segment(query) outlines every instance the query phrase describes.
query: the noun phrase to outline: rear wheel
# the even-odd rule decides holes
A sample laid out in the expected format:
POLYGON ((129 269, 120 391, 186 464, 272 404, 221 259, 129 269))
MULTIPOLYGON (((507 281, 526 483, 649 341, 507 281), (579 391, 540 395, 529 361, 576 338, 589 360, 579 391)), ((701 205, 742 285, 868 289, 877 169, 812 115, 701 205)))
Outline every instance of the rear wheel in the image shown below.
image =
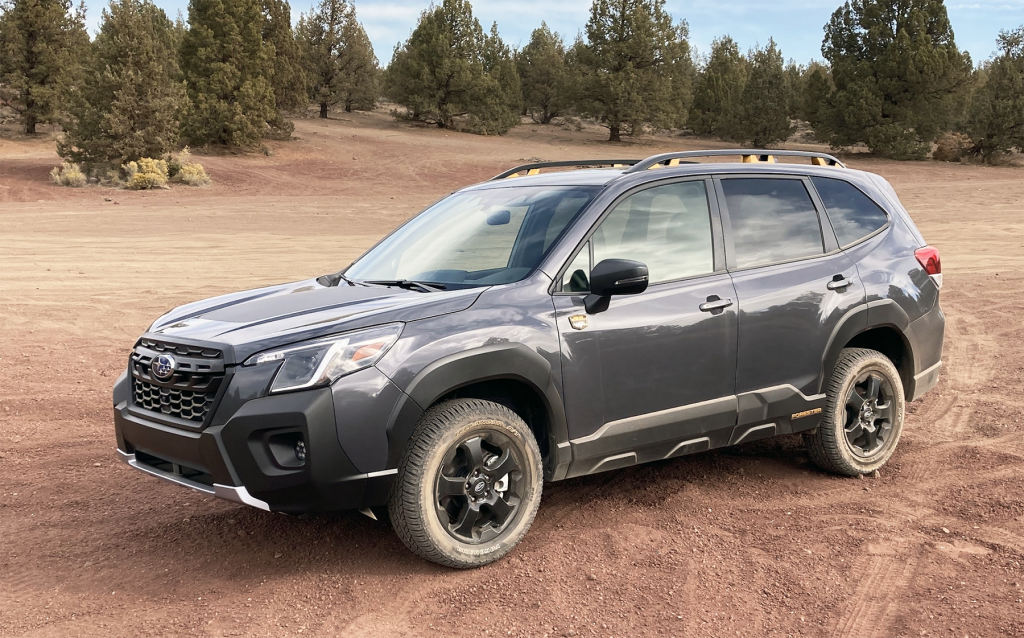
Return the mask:
POLYGON ((804 434, 804 440, 813 461, 823 469, 850 476, 867 474, 883 466, 894 452, 902 432, 905 404, 903 386, 896 368, 887 357, 874 349, 843 349, 826 390, 826 405, 821 425, 814 432, 804 434))
POLYGON ((462 568, 481 566, 501 558, 519 542, 531 525, 539 505, 542 487, 542 463, 540 451, 532 432, 519 416, 501 404, 475 399, 458 399, 437 405, 422 416, 399 466, 399 473, 388 504, 389 515, 397 534, 412 551, 424 558, 448 566, 462 568))

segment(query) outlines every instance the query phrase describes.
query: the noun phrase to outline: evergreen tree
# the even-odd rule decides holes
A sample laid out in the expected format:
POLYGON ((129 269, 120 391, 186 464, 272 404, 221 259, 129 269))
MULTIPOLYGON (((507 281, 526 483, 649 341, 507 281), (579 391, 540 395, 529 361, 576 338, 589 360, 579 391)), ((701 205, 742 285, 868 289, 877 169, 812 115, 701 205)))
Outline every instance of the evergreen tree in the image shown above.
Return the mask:
POLYGON ((481 49, 481 58, 485 78, 476 87, 477 95, 474 100, 479 106, 470 115, 469 131, 484 134, 501 134, 518 124, 521 111, 523 107, 521 82, 518 74, 516 61, 511 50, 501 39, 494 23, 489 34, 484 36, 481 49))
POLYGON ((5 0, 0 8, 0 103, 19 113, 25 133, 35 135, 37 123, 51 122, 57 116, 63 94, 79 73, 80 65, 89 55, 89 39, 84 26, 85 8, 83 3, 74 9, 70 0, 5 0))
POLYGON ((346 111, 359 110, 372 110, 379 93, 379 67, 370 42, 356 15, 354 6, 342 0, 322 0, 312 13, 301 17, 297 30, 304 57, 304 64, 309 81, 310 97, 320 105, 320 117, 327 118, 330 106, 343 103, 346 111))
POLYGON ((664 7, 664 0, 594 0, 586 29, 587 40, 585 45, 577 48, 576 58, 581 71, 581 89, 577 105, 581 113, 598 118, 609 130, 609 141, 620 141, 622 133, 639 134, 645 125, 667 128, 680 127, 685 124, 692 97, 692 65, 689 54, 688 27, 684 20, 675 25, 664 7))
POLYGON ((782 54, 771 38, 768 45, 762 49, 755 49, 750 56, 751 71, 743 92, 742 103, 743 108, 742 139, 748 141, 756 148, 766 148, 788 139, 792 131, 789 120, 790 90, 786 80, 786 75, 782 54))
POLYGON ((864 143, 875 153, 892 157, 922 157, 940 132, 947 129, 954 117, 957 98, 968 81, 971 64, 969 56, 958 50, 943 0, 849 0, 835 11, 826 27, 822 51, 829 63, 836 88, 827 103, 827 133, 830 143, 836 147, 864 143))
POLYGON ((186 100, 177 60, 177 39, 173 25, 163 11, 147 0, 112 0, 109 8, 104 10, 100 30, 93 45, 94 56, 68 100, 68 116, 63 123, 66 133, 64 139, 58 143, 58 153, 64 158, 88 164, 114 162, 118 165, 145 157, 158 158, 176 148, 179 130, 178 116, 186 100))
MULTIPOLYGON (((282 112, 293 113, 305 109, 309 103, 299 46, 292 28, 290 6, 287 0, 261 0, 263 17, 262 37, 264 42, 274 47, 272 85, 277 109, 282 112)), ((290 131, 292 127, 282 119, 276 126, 290 131)))
POLYGON ((795 61, 791 60, 786 64, 784 71, 784 79, 789 97, 787 108, 787 115, 793 119, 805 119, 803 98, 804 96, 804 86, 806 82, 806 70, 802 65, 798 65, 795 61))
POLYGON ((737 140, 742 137, 743 95, 750 69, 750 63, 739 51, 737 44, 728 35, 713 41, 711 51, 706 64, 699 75, 689 119, 690 126, 696 134, 737 140))
POLYGON ((804 117, 809 123, 817 139, 826 140, 827 131, 831 130, 828 118, 832 114, 827 105, 831 95, 835 89, 829 68, 815 62, 810 65, 806 74, 803 89, 803 105, 804 117))
POLYGON ((274 64, 274 48, 264 43, 262 33, 264 23, 259 0, 189 0, 189 29, 182 44, 181 58, 190 104, 184 127, 185 136, 194 144, 210 143, 251 146, 259 143, 270 124, 280 121, 272 83, 274 64))
POLYGON ((1024 153, 1024 25, 1012 31, 1002 31, 998 39, 1000 54, 979 69, 968 115, 967 130, 974 144, 974 151, 986 160, 990 161, 1015 149, 1024 153))
POLYGON ((532 32, 530 41, 519 54, 517 64, 522 87, 523 100, 528 113, 537 123, 548 124, 554 118, 564 113, 574 100, 576 90, 572 68, 567 62, 567 52, 562 38, 542 22, 542 26, 532 32))
POLYGON ((419 23, 407 41, 397 46, 386 74, 386 93, 391 100, 407 109, 403 117, 434 124, 441 128, 453 128, 461 117, 468 116, 472 130, 494 134, 503 134, 518 121, 519 108, 509 92, 519 81, 514 79, 515 67, 507 50, 493 30, 491 36, 485 36, 479 22, 473 16, 469 0, 444 0, 440 6, 433 6, 422 13, 419 23))

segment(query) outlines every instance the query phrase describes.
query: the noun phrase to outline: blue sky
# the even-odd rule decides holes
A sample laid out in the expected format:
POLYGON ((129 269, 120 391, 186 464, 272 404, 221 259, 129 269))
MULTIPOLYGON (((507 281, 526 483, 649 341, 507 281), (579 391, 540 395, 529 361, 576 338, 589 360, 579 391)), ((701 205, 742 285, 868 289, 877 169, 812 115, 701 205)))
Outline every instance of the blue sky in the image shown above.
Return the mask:
MULTIPOLYGON (((691 43, 700 53, 708 52, 712 39, 724 34, 730 34, 743 49, 764 43, 773 36, 785 56, 802 63, 821 58, 820 48, 824 25, 841 2, 837 0, 716 0, 712 2, 697 2, 686 0, 667 0, 666 6, 675 19, 686 19, 690 27, 691 43)), ((558 0, 543 2, 518 2, 495 0, 474 0, 473 5, 475 14, 486 29, 496 20, 502 36, 508 44, 521 46, 528 42, 530 33, 543 20, 570 42, 586 24, 591 0, 558 0)), ((995 39, 1001 29, 1010 29, 1024 24, 1024 0, 981 0, 969 3, 952 0, 946 3, 958 44, 969 52, 976 63, 987 58, 996 51, 995 39)), ((429 0, 356 0, 357 14, 364 25, 382 65, 389 63, 394 45, 407 38, 429 0)), ((153 0, 173 18, 180 11, 187 16, 187 0, 153 0)), ((88 15, 90 32, 96 32, 102 9, 101 0, 91 0, 88 15)), ((294 21, 301 11, 309 11, 315 0, 291 0, 294 21)))

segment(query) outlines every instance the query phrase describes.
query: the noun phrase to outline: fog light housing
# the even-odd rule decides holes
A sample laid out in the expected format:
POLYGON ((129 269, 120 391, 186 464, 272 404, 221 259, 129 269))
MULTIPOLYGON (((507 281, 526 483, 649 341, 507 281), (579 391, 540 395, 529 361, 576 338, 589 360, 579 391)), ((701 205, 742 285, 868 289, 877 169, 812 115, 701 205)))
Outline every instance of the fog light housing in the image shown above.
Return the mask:
POLYGON ((291 431, 289 432, 277 432, 264 437, 266 448, 269 452, 273 464, 282 469, 297 469, 305 465, 307 458, 307 453, 303 433, 299 431, 291 431))
POLYGON ((306 449, 305 445, 304 440, 300 438, 295 444, 295 448, 294 449, 297 460, 304 463, 306 459, 306 449))

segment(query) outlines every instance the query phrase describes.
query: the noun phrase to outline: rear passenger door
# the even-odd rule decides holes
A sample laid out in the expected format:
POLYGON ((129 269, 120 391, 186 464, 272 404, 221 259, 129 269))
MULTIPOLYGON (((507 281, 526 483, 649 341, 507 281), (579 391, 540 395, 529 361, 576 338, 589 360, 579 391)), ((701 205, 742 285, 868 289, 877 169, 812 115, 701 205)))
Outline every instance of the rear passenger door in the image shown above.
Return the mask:
POLYGON ((716 181, 725 232, 726 258, 739 303, 736 389, 739 415, 731 443, 743 442, 776 434, 816 427, 825 401, 821 390, 823 354, 843 315, 864 302, 864 288, 851 259, 840 250, 833 231, 806 177, 781 175, 719 177, 716 181))

